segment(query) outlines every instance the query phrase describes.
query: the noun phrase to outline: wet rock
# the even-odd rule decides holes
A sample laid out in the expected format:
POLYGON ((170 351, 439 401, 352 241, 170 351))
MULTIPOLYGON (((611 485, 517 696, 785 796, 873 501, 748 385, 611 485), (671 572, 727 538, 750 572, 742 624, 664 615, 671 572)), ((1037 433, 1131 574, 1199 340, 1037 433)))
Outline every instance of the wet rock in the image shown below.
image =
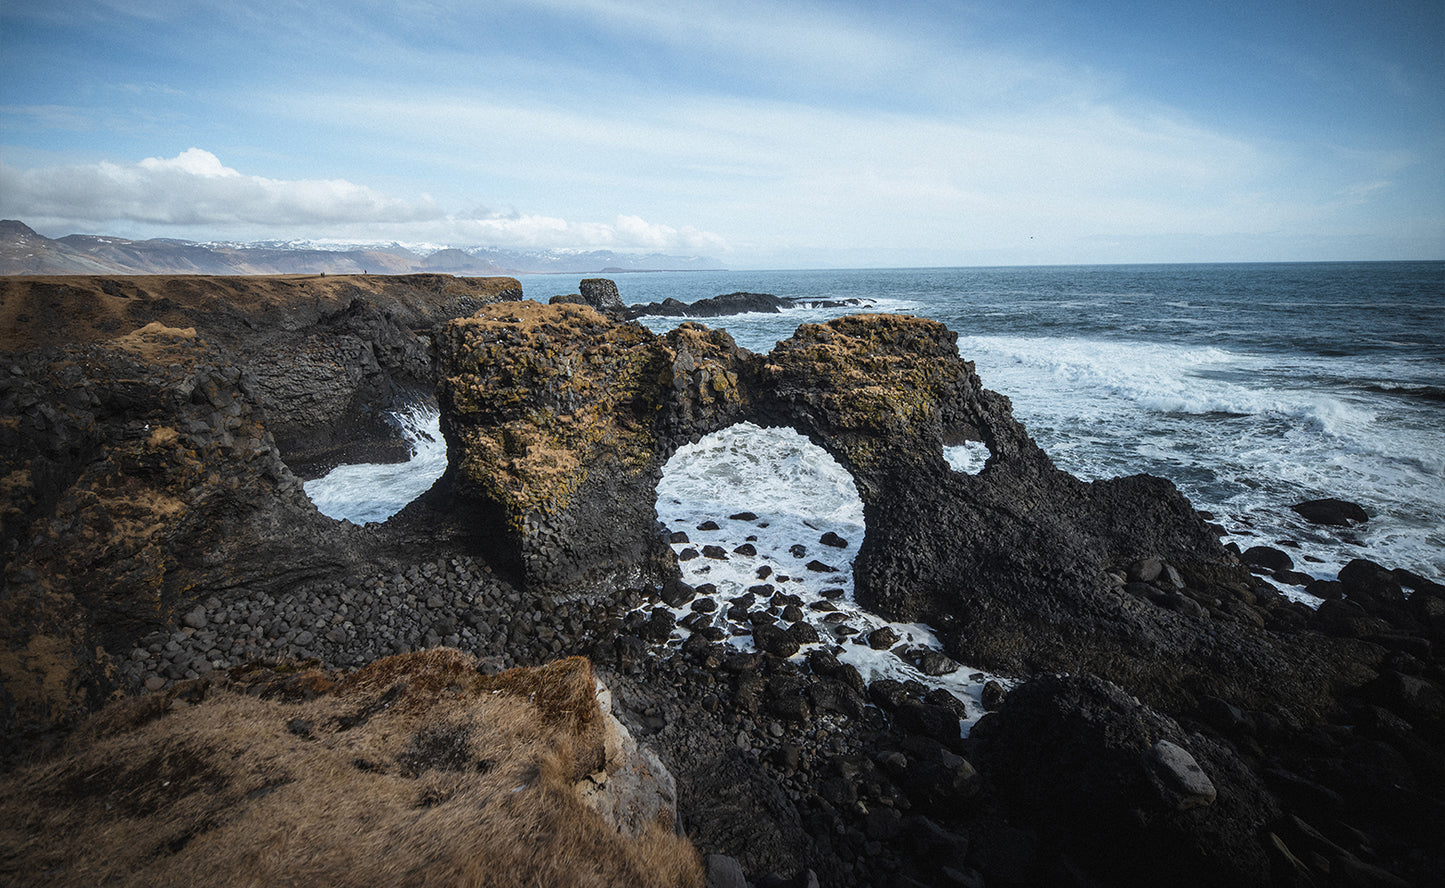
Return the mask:
POLYGON ((833 531, 828 531, 821 536, 820 541, 823 545, 838 548, 847 548, 849 544, 847 540, 841 537, 833 531))
POLYGON ((867 633, 867 645, 874 650, 886 650, 894 646, 899 640, 899 634, 889 626, 882 626, 867 633))
POLYGON ((1293 568, 1293 561, 1288 554, 1276 548, 1265 546, 1253 546, 1243 551, 1239 559, 1250 568, 1272 573, 1281 570, 1289 570, 1293 568))
POLYGON ((799 645, 814 644, 821 640, 816 628, 809 623, 800 621, 792 624, 785 631, 788 636, 799 645))
POLYGON ((1369 516, 1361 506, 1352 502, 1330 498, 1298 502, 1290 508, 1306 520, 1315 524, 1347 527, 1353 524, 1367 522, 1369 516))
POLYGON ((788 633, 771 623, 753 626, 753 634, 754 642, 759 650, 784 658, 790 657, 798 652, 799 644, 788 633))
POLYGON ((992 712, 998 709, 1002 704, 1006 695, 1006 691, 998 681, 990 679, 986 681, 981 691, 981 702, 985 710, 992 712))
POLYGON ((952 674, 960 668, 960 664, 939 651, 927 651, 918 660, 918 670, 924 674, 931 676, 940 676, 952 674))
POLYGON ((821 573, 836 573, 838 569, 833 566, 817 560, 811 560, 806 564, 806 568, 810 571, 821 573))
POLYGON ((675 617, 669 609, 659 607, 653 609, 641 631, 643 637, 656 643, 666 642, 670 636, 675 626, 675 617))
POLYGON ((876 679, 868 685, 868 698, 876 705, 885 710, 893 711, 911 700, 910 695, 902 683, 893 679, 876 679))
POLYGON ((663 584, 660 596, 663 602, 670 607, 677 608, 689 603, 695 598, 696 592, 694 588, 679 580, 673 580, 663 584))

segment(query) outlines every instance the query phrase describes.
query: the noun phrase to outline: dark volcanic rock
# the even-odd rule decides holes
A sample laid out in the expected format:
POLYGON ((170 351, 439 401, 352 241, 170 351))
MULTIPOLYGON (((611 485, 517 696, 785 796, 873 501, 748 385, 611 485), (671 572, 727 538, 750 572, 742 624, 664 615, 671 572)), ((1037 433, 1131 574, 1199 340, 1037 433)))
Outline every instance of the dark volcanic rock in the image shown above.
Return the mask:
POLYGON ((996 783, 1003 804, 1023 823, 1060 838, 1069 852, 1104 884, 1138 886, 1163 884, 1208 886, 1272 884, 1271 864, 1262 829, 1280 815, 1273 797, 1227 746, 1185 730, 1171 719, 1143 705, 1107 681, 1083 677, 1040 677, 1012 690, 997 713, 988 716, 975 728, 975 764, 996 783))
POLYGON ((1368 521, 1368 515, 1360 505, 1347 501, 1329 498, 1297 503, 1290 508, 1311 523, 1335 526, 1347 526, 1368 521))
POLYGON ((580 294, 585 303, 600 311, 611 314, 620 314, 626 311, 626 307, 620 297, 615 282, 608 279, 595 278, 581 280, 579 284, 580 294))
POLYGON ((304 478, 320 474, 341 461, 402 461, 409 455, 400 432, 387 421, 387 412, 404 402, 430 397, 433 380, 429 329, 440 322, 473 313, 484 305, 521 298, 521 287, 514 278, 466 278, 437 274, 405 275, 319 275, 223 277, 153 276, 122 277, 0 278, 0 300, 18 321, 0 337, 0 348, 24 348, 110 340, 154 322, 176 329, 191 329, 249 375, 248 397, 265 412, 267 428, 290 467, 304 478))
POLYGON ((1043 669, 1115 676, 1156 704, 1191 705, 1190 686, 1202 683, 1256 705, 1306 709, 1321 705, 1329 675, 1343 679, 1369 660, 1304 637, 1274 640, 1255 633, 1269 621, 1280 596, 1235 561, 1213 531, 1169 482, 1145 475, 1086 483, 1058 470, 1012 417, 1008 399, 984 389, 971 364, 958 358, 955 334, 933 321, 889 315, 854 316, 802 327, 764 358, 737 347, 727 335, 689 322, 661 337, 582 307, 517 303, 489 307, 438 332, 439 394, 452 460, 439 487, 473 503, 497 541, 492 547, 532 589, 562 592, 659 582, 677 568, 655 525, 655 485, 664 461, 682 444, 740 421, 795 428, 823 447, 853 475, 869 525, 853 566, 858 600, 892 620, 924 620, 937 628, 950 658, 1013 675, 1043 669), (989 473, 954 473, 942 457, 944 440, 983 439, 993 455, 989 473), (1160 568, 1146 595, 1119 590, 1112 577, 1152 558, 1160 568))
POLYGON ((1247 565, 1269 572, 1293 569, 1293 562, 1289 555, 1281 550, 1266 546, 1254 546, 1247 549, 1241 554, 1240 559, 1247 565))
POLYGON ((784 308, 792 305, 791 301, 767 294, 737 292, 699 300, 690 304, 669 298, 663 302, 627 306, 626 311, 628 317, 659 316, 706 318, 719 317, 749 312, 778 313, 784 308))
POLYGON ((103 697, 116 680, 105 651, 129 652, 144 634, 171 630, 184 620, 191 633, 209 626, 196 598, 244 584, 254 591, 274 591, 310 578, 341 572, 359 555, 360 535, 318 513, 281 457, 262 419, 253 378, 189 331, 152 324, 106 344, 42 349, 11 357, 0 387, 0 474, 7 482, 0 543, 6 553, 6 593, 0 600, 4 645, 38 673, 6 666, 7 692, 20 701, 12 716, 24 724, 65 720, 103 697))

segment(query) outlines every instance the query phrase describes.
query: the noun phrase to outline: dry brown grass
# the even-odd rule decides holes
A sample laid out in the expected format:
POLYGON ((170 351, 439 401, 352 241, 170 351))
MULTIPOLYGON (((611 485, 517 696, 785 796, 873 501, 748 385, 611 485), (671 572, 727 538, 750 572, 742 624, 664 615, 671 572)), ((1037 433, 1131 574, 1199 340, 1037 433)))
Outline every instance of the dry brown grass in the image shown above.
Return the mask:
POLYGON ((437 650, 389 658, 363 669, 330 693, 291 703, 243 694, 232 688, 187 691, 123 701, 108 708, 77 732, 65 754, 0 780, 0 881, 15 885, 336 886, 701 886, 697 853, 687 841, 658 826, 635 839, 623 836, 580 802, 573 784, 600 742, 590 664, 576 659, 484 679, 468 655, 437 650))
POLYGON ((14 350, 53 345, 111 340, 153 321, 172 328, 207 327, 221 310, 259 316, 280 308, 319 307, 327 311, 342 309, 358 294, 382 299, 395 298, 411 308, 465 295, 486 295, 520 287, 511 277, 458 277, 440 274, 382 275, 290 275, 219 276, 199 275, 88 275, 0 276, 0 350, 14 350))

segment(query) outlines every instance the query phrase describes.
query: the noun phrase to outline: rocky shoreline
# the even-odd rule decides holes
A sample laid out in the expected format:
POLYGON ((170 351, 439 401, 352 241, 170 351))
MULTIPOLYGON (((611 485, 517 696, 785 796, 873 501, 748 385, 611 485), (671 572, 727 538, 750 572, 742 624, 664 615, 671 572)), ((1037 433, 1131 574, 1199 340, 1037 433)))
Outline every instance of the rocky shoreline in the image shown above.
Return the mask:
POLYGON ((1167 481, 1142 476, 1085 484, 1057 470, 1011 417, 1007 399, 984 388, 941 324, 869 315, 806 327, 765 357, 740 349, 722 332, 687 323, 663 337, 624 322, 605 287, 594 286, 572 303, 541 307, 501 280, 373 277, 265 284, 227 279, 7 280, 0 432, 5 458, 3 722, 8 770, 55 751, 78 718, 118 693, 168 695, 230 682, 237 669, 302 662, 345 672, 402 652, 456 647, 488 672, 585 655, 611 691, 618 716, 676 777, 681 830, 707 858, 710 885, 826 885, 1442 885, 1445 820, 1445 589, 1407 573, 1353 561, 1316 612, 1289 601, 1252 573, 1167 481), (795 428, 832 453, 857 479, 869 529, 855 564, 858 598, 889 618, 929 622, 949 658, 1010 675, 1018 684, 987 699, 988 715, 926 685, 865 678, 835 655, 854 638, 818 633, 820 602, 760 591, 744 604, 684 584, 652 504, 662 463, 681 444, 745 419, 795 428), (435 488, 386 524, 360 528, 320 516, 302 494, 296 469, 338 458, 338 439, 379 440, 357 420, 411 387, 436 385, 452 466, 435 488), (984 471, 964 476, 942 463, 942 444, 981 439, 992 454, 984 471), (757 652, 722 643, 747 631, 757 652), (958 732, 962 716, 980 719, 967 739, 958 732))

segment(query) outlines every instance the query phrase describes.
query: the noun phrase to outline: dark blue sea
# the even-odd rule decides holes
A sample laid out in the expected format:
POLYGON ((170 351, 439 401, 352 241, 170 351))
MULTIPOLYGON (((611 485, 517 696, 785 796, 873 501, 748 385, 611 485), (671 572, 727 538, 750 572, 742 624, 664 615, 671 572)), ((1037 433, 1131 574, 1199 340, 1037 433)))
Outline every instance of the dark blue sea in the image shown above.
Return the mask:
MULTIPOLYGON (((1144 472, 1172 479, 1199 508, 1213 512, 1241 547, 1262 543, 1286 548, 1304 573, 1330 578, 1349 559, 1361 556, 1445 581, 1445 262, 1226 264, 800 271, 635 273, 614 275, 624 302, 645 303, 672 297, 687 302, 740 290, 807 299, 870 299, 868 310, 910 314, 939 320, 958 333, 961 356, 974 362, 985 386, 1009 396, 1019 418, 1060 467, 1086 480, 1144 472), (1332 496, 1361 503, 1372 518, 1350 529, 1312 527, 1288 509, 1294 502, 1332 496)), ((764 352, 802 323, 816 322, 860 309, 796 309, 779 314, 751 314, 713 320, 747 348, 764 352)), ((521 277, 526 297, 545 302, 552 295, 577 292, 581 276, 535 275, 521 277)), ((678 321, 650 317, 642 322, 661 332, 678 321)))

